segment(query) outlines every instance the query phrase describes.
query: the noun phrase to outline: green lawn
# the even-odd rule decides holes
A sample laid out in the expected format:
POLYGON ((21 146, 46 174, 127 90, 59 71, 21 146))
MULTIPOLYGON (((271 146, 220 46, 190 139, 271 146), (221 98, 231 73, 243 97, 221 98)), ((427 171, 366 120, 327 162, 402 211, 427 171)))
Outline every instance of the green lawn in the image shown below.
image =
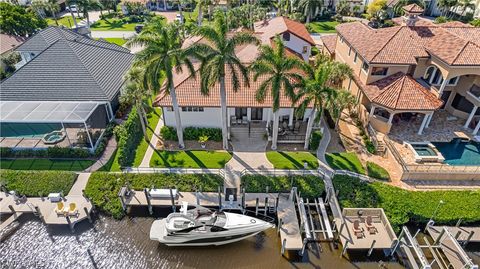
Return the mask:
MULTIPOLYGON (((58 18, 58 21, 59 25, 62 25, 68 28, 71 28, 75 26, 73 19, 71 16, 63 16, 65 17, 58 18)), ((46 18, 48 25, 51 25, 56 26, 55 20, 52 18, 46 18)), ((83 18, 79 18, 75 17, 78 23, 83 20, 83 18)))
POLYGON ((315 155, 309 152, 302 152, 274 151, 270 151, 266 153, 267 159, 273 164, 274 168, 281 169, 304 169, 304 163, 307 162, 308 164, 308 169, 314 169, 318 168, 318 160, 315 155))
POLYGON ((267 185, 269 188, 269 192, 289 192, 294 185, 304 198, 317 198, 324 194, 325 188, 323 180, 319 177, 310 175, 302 176, 281 176, 273 177, 275 176, 252 175, 244 175, 241 179, 243 187, 245 185, 246 192, 265 193, 267 185))
POLYGON ((444 203, 440 207, 434 219, 437 224, 454 225, 461 218, 464 223, 476 223, 480 222, 480 191, 409 191, 380 182, 368 183, 352 177, 344 176, 335 176, 333 182, 336 190, 339 191, 338 199, 342 207, 365 207, 372 208, 379 207, 383 208, 393 227, 398 232, 400 227, 408 222, 414 222, 417 224, 425 224, 432 216, 441 199, 444 203))
POLYGON ((105 40, 107 42, 119 45, 119 46, 123 46, 127 41, 126 39, 120 38, 103 38, 103 40, 105 40))
POLYGON ((389 180, 390 178, 390 176, 387 170, 384 169, 384 168, 377 164, 372 162, 367 162, 367 172, 368 176, 378 179, 383 180, 389 180))
MULTIPOLYGON (((161 108, 155 108, 146 116, 148 117, 148 121, 147 136, 151 139, 152 139, 155 128, 156 127, 161 116, 162 112, 161 108)), ((149 146, 145 139, 142 139, 142 140, 137 148, 135 157, 133 165, 134 167, 138 167, 141 163, 148 147, 149 146)))
POLYGON ((33 171, 11 170, 0 170, 1 175, 0 179, 0 183, 4 185, 9 191, 13 190, 20 194, 30 197, 46 196, 50 193, 58 192, 62 192, 66 195, 73 185, 77 177, 76 173, 63 171, 33 171))
POLYGON ((308 29, 314 33, 334 33, 336 32, 335 27, 336 26, 340 23, 336 21, 322 21, 320 22, 312 22, 308 24, 307 25, 308 29))
POLYGON ((333 169, 338 170, 347 170, 361 174, 366 174, 365 169, 360 161, 358 157, 355 153, 341 152, 343 153, 330 153, 326 154, 326 159, 328 163, 333 169))
POLYGON ((196 188, 209 192, 217 191, 218 187, 223 184, 223 180, 219 175, 213 174, 132 174, 112 173, 94 172, 89 179, 85 191, 87 196, 92 199, 93 203, 101 210, 111 215, 116 218, 121 218, 124 214, 121 207, 120 201, 117 195, 120 189, 127 181, 130 188, 136 190, 140 190, 153 187, 158 188, 165 188, 174 187, 183 192, 187 191, 192 193, 196 188))
POLYGON ((232 154, 228 152, 224 151, 213 151, 195 150, 190 151, 155 151, 150 162, 150 167, 172 167, 195 168, 223 168, 228 161, 232 158, 232 154))
POLYGON ((108 21, 104 20, 99 20, 95 22, 95 23, 91 25, 91 30, 94 31, 135 31, 135 26, 142 23, 126 23, 119 19, 109 19, 108 21))
POLYGON ((82 171, 95 163, 95 160, 62 160, 40 159, 11 159, 13 160, 6 159, 2 159, 0 162, 0 166, 2 169, 21 170, 53 170, 76 171, 82 171))

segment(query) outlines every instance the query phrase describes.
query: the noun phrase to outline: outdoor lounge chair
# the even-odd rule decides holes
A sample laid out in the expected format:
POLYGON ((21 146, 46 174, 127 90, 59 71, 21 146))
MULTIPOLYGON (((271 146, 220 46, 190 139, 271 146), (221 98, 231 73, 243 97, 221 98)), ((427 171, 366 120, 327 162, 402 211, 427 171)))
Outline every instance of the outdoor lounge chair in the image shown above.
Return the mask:
POLYGON ((368 230, 370 234, 375 234, 377 231, 376 227, 373 224, 372 216, 367 216, 365 224, 367 229, 368 230))
POLYGON ((75 203, 70 203, 69 206, 68 211, 68 215, 73 216, 77 215, 78 214, 78 210, 75 203))
POLYGON ((294 133, 298 133, 300 129, 300 122, 298 121, 296 121, 294 127, 294 133))
POLYGON ((63 202, 57 202, 57 207, 56 205, 55 211, 57 214, 62 215, 64 214, 64 211, 65 207, 63 202))
POLYGON ((353 223, 353 229, 354 233, 357 237, 358 238, 363 238, 364 236, 363 230, 360 227, 360 222, 359 220, 355 220, 353 223))

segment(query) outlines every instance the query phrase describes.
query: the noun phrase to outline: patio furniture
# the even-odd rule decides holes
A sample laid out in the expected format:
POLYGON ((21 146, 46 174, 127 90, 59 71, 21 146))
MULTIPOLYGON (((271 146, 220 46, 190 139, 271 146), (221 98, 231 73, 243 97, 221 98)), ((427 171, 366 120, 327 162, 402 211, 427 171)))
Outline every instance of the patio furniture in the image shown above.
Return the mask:
POLYGON ((376 228, 373 224, 372 216, 367 216, 365 224, 370 234, 373 234, 377 233, 377 229, 376 228))
POLYGON ((232 125, 236 124, 237 123, 236 120, 236 116, 230 116, 230 121, 232 125))
POLYGON ((294 133, 298 133, 300 129, 300 122, 298 121, 296 121, 294 127, 294 131, 293 129, 294 133))
POLYGON ((241 120, 242 124, 247 124, 248 123, 248 119, 247 116, 243 116, 242 118, 242 122, 241 120))
POLYGON ((56 205, 55 211, 57 214, 58 215, 63 215, 64 213, 64 208, 65 210, 64 203, 62 202, 57 202, 57 207, 56 205))
POLYGON ((78 210, 76 204, 77 203, 70 203, 69 206, 68 211, 65 212, 70 216, 76 216, 78 214, 78 210))
POLYGON ((360 222, 359 220, 355 220, 353 223, 353 231, 355 235, 356 235, 358 239, 363 238, 364 236, 363 230, 360 227, 360 222))
POLYGON ((60 193, 49 193, 48 195, 48 199, 52 202, 60 202, 62 198, 60 193))
POLYGON ((283 129, 286 130, 288 129, 288 123, 285 121, 283 121, 282 124, 283 129))

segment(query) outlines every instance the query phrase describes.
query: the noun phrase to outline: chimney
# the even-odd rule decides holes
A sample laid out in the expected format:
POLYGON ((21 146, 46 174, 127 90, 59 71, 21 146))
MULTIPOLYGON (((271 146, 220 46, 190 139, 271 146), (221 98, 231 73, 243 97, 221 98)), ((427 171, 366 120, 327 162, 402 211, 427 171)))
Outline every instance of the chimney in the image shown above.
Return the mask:
POLYGON ((422 14, 424 12, 423 8, 422 8, 416 4, 409 4, 411 5, 404 6, 403 9, 404 13, 403 20, 403 25, 411 27, 415 26, 415 23, 419 20, 418 16, 422 14))

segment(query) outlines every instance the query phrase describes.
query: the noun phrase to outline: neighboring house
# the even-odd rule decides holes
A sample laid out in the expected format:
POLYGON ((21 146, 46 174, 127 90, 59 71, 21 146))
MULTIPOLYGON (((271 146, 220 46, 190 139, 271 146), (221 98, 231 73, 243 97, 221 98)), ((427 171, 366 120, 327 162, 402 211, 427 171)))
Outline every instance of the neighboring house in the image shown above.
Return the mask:
MULTIPOLYGON (((198 71, 196 80, 185 72, 174 76, 174 85, 181 112, 182 126, 211 127, 221 128, 222 124, 220 105, 219 84, 211 89, 209 96, 202 95, 200 91, 200 81, 198 71)), ((227 70, 226 82, 228 114, 228 127, 246 128, 252 123, 269 128, 273 117, 271 95, 267 96, 265 102, 261 103, 256 100, 255 93, 265 78, 261 77, 255 82, 250 72, 250 87, 242 85, 236 93, 232 90, 231 72, 227 70)), ((271 45, 275 36, 279 35, 285 43, 288 55, 295 56, 307 61, 311 54, 311 49, 315 44, 304 25, 283 17, 277 17, 270 20, 254 23, 254 33, 263 45, 271 45)), ((295 118, 292 102, 286 96, 281 95, 279 117, 282 122, 280 126, 287 125, 285 129, 297 127, 297 137, 289 136, 279 137, 278 142, 291 142, 304 143, 306 133, 300 134, 303 124, 307 120, 308 110, 304 116, 295 118)), ((170 95, 159 95, 156 100, 156 106, 162 106, 164 121, 167 126, 175 126, 175 122, 170 95)), ((251 64, 258 55, 259 51, 257 45, 248 45, 238 48, 236 52, 241 61, 247 65, 251 64)), ((195 37, 186 41, 183 46, 187 46, 197 42, 202 42, 201 38, 195 37)), ((200 65, 196 65, 197 71, 200 65)))
MULTIPOLYGON (((25 41, 25 38, 23 37, 16 36, 4 34, 0 34, 0 57, 4 57, 10 53, 25 41)), ((5 67, 5 63, 0 58, 0 67, 3 71, 5 67)))
POLYGON ((94 149, 104 132, 106 125, 113 119, 119 103, 119 98, 124 82, 123 76, 129 68, 134 56, 126 49, 117 45, 84 37, 70 30, 54 27, 47 27, 18 47, 18 51, 27 56, 26 63, 8 78, 1 82, 0 87, 1 112, 0 116, 1 130, 1 147, 24 148, 38 148, 47 147, 52 144, 47 141, 49 132, 60 131, 62 139, 53 144, 61 146, 79 146, 94 149))
POLYGON ((359 115, 365 125, 369 125, 378 131, 386 134, 393 131, 397 134, 404 132, 406 124, 410 122, 409 128, 416 128, 415 133, 419 136, 411 138, 420 139, 429 127, 436 124, 432 119, 435 112, 442 111, 438 116, 446 114, 443 118, 437 117, 440 133, 443 125, 443 131, 454 131, 445 129, 458 119, 460 123, 458 133, 463 132, 469 135, 477 135, 480 127, 480 58, 480 29, 458 22, 454 22, 436 25, 417 17, 424 11, 418 6, 413 4, 404 7, 405 14, 402 25, 379 29, 373 29, 360 22, 347 23, 337 26, 337 35, 334 52, 327 51, 334 55, 335 60, 349 64, 354 69, 354 79, 344 81, 344 87, 356 95, 359 101, 359 115))

